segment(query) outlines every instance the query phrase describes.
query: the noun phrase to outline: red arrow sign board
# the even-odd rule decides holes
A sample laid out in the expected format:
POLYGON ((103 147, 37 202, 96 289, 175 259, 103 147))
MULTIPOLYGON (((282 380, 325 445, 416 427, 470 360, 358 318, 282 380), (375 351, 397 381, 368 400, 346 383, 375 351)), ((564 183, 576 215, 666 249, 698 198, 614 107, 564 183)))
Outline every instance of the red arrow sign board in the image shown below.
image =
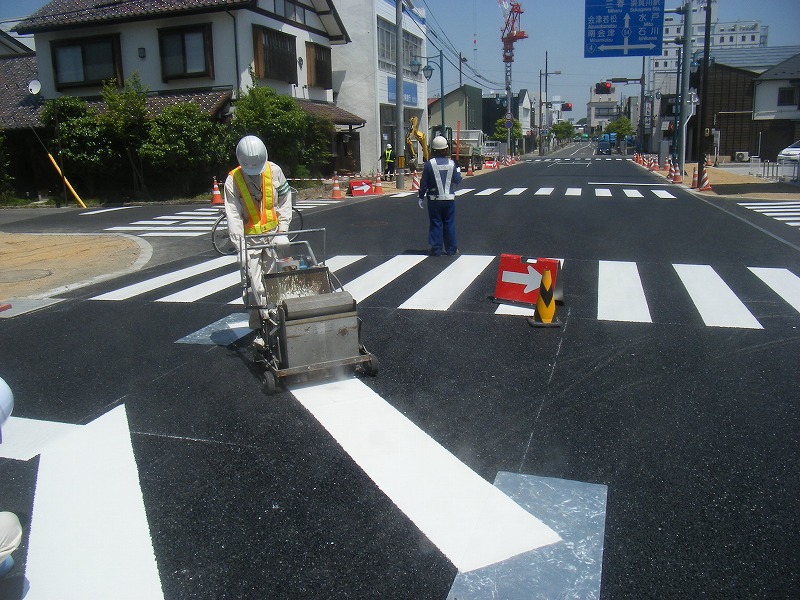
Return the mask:
POLYGON ((370 195, 374 194, 372 181, 368 179, 353 179, 350 183, 350 192, 351 196, 357 196, 370 195))
POLYGON ((549 269, 551 274, 553 290, 555 290, 558 282, 559 264, 558 259, 523 257, 519 255, 501 254, 494 298, 495 302, 508 302, 529 305, 535 305, 538 298, 542 275, 545 269, 549 269))

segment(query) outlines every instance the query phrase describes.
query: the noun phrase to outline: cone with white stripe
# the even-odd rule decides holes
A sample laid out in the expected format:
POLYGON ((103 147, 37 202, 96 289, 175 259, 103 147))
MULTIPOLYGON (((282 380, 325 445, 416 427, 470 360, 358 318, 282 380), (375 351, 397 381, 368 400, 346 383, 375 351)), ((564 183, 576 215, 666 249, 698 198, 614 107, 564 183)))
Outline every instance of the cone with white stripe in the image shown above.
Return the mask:
POLYGON ((668 162, 669 168, 667 177, 671 182, 674 178, 675 174, 675 167, 671 159, 669 159, 668 162))
POLYGON ((416 169, 414 169, 412 173, 412 184, 411 189, 414 190, 419 190, 420 183, 417 174, 416 169))
POLYGON ((332 192, 331 199, 342 199, 343 195, 340 188, 338 178, 338 176, 335 172, 333 182, 333 188, 332 192))
POLYGON ((380 174, 378 174, 374 185, 373 190, 375 194, 382 195, 383 193, 381 178, 380 174))
POLYGON ((220 206, 225 205, 221 195, 216 177, 213 177, 213 187, 211 205, 214 206, 220 206))
POLYGON ((695 167, 693 171, 692 181, 691 185, 691 189, 697 189, 698 187, 698 179, 697 168, 695 167))
POLYGON ((703 169, 703 174, 701 182, 699 189, 701 191, 713 191, 710 185, 708 177, 708 173, 707 169, 703 169))
POLYGON ((545 268, 543 272, 535 310, 534 317, 526 319, 531 327, 560 327, 561 323, 555 316, 556 303, 552 276, 549 268, 545 268))

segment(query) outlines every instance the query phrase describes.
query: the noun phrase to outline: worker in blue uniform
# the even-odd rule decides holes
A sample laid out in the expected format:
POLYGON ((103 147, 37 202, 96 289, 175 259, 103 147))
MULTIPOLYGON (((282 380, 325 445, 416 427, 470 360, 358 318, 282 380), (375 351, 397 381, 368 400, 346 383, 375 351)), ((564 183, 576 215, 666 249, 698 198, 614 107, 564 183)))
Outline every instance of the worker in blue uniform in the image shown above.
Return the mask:
POLYGON ((419 189, 419 207, 423 208, 423 202, 427 198, 428 202, 430 255, 435 256, 440 256, 444 250, 446 254, 452 256, 458 253, 455 225, 455 193, 454 189, 462 180, 460 173, 453 160, 449 159, 447 140, 442 136, 436 136, 432 142, 432 158, 425 163, 419 189))

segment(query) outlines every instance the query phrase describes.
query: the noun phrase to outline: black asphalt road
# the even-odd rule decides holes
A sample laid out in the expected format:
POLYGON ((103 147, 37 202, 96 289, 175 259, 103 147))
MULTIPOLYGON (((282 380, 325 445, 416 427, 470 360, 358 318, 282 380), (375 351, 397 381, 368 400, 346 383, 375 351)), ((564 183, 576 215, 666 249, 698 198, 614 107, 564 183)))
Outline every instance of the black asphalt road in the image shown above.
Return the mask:
MULTIPOLYGON (((359 304, 364 343, 381 358, 381 373, 364 382, 487 481, 506 471, 608 485, 608 499, 602 571, 601 598, 797 598, 800 594, 800 532, 798 475, 800 314, 750 273, 747 267, 774 267, 800 274, 800 232, 730 202, 698 198, 625 160, 592 160, 590 145, 578 146, 462 182, 462 188, 475 188, 456 200, 460 254, 562 257, 565 304, 559 307, 560 329, 533 330, 522 317, 496 316, 491 301, 499 260, 494 260, 447 312, 398 310, 398 306, 455 258, 431 258, 359 304), (674 264, 711 265, 764 327, 758 330, 706 326, 673 269, 674 264), (636 262, 653 316, 652 324, 603 321, 597 319, 597 279, 599 260, 636 262), (590 191, 596 188, 668 189, 675 199, 597 197, 590 191), (474 193, 494 186, 502 191, 483 197, 474 193), (499 195, 510 188, 527 188, 517 196, 499 195), (584 190, 580 196, 566 196, 567 187, 584 190)), ((247 338, 229 347, 176 344, 177 340, 239 310, 228 305, 230 290, 185 305, 152 301, 186 285, 178 284, 121 302, 92 302, 92 296, 212 258, 206 237, 176 241, 152 240, 159 260, 145 271, 76 291, 62 304, 0 322, 0 375, 15 389, 17 417, 84 424, 124 403, 165 598, 446 598, 457 570, 393 504, 288 392, 266 398, 248 361, 247 338)), ((308 213, 305 226, 328 228, 328 255, 364 254, 368 257, 339 273, 345 282, 394 256, 427 252, 427 216, 412 197, 384 197, 308 213)), ((93 231, 172 211, 176 207, 152 206, 111 213, 90 223, 71 208, 51 219, 35 213, 1 217, 4 231, 93 231)), ((0 506, 30 522, 38 459, 25 462, 0 459, 0 506)), ((22 568, 0 586, 1 598, 22 598, 22 568)), ((25 565, 27 534, 17 564, 25 565)))

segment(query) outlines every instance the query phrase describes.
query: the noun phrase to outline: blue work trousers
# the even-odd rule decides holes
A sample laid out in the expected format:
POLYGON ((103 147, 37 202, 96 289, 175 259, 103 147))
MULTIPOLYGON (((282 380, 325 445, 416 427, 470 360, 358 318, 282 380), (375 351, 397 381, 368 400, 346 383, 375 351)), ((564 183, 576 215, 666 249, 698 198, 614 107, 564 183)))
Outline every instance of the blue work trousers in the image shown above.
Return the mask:
POLYGON ((429 228, 429 237, 428 239, 431 250, 434 254, 441 254, 443 247, 448 254, 454 254, 457 250, 457 245, 455 223, 455 201, 451 200, 434 200, 428 199, 428 210, 430 223, 429 228))

